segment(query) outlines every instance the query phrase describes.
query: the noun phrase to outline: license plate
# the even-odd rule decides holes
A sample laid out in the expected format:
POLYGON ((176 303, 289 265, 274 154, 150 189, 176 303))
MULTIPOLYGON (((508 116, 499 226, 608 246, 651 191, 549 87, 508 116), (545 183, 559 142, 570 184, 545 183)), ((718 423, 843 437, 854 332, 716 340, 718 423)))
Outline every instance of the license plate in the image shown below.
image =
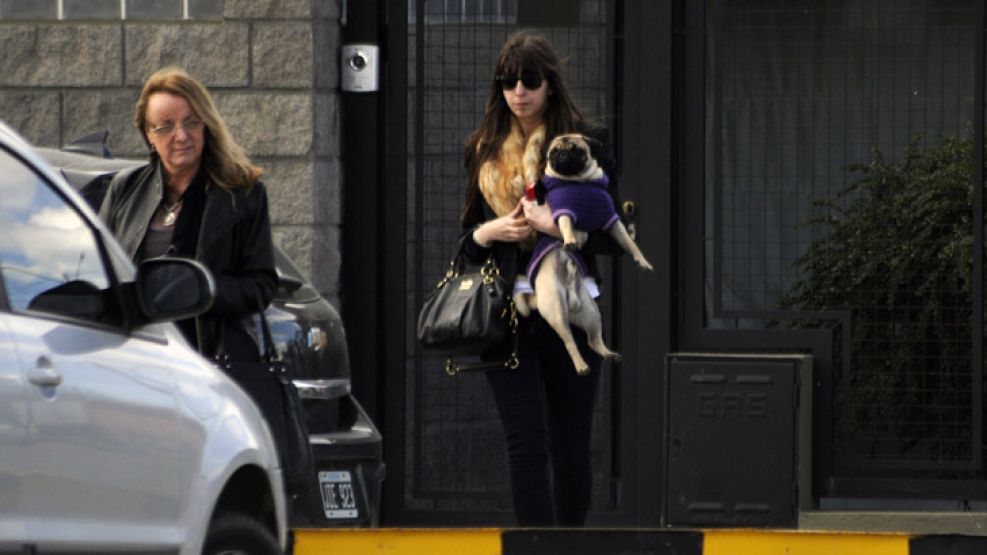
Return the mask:
POLYGON ((318 474, 324 510, 327 519, 353 519, 359 516, 356 497, 353 486, 351 473, 347 471, 320 471, 318 474))

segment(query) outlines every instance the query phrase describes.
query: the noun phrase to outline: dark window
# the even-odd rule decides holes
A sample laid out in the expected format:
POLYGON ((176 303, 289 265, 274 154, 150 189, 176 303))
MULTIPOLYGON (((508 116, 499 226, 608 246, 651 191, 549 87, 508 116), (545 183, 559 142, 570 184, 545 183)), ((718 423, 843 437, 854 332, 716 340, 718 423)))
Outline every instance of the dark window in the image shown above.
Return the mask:
MULTIPOLYGON (((431 25, 469 23, 518 23, 518 0, 435 0, 424 3, 425 22, 431 25)), ((409 17, 411 22, 417 21, 416 16, 419 2, 409 0, 409 17)))
POLYGON ((57 0, 4 0, 0 5, 0 13, 4 18, 43 19, 55 19, 58 15, 57 0))
POLYGON ((581 2, 573 2, 566 0, 518 0, 518 12, 517 17, 519 25, 524 26, 555 27, 576 26, 580 23, 581 2))
POLYGON ((121 6, 119 0, 63 0, 63 15, 65 19, 108 19, 119 18, 121 15, 121 6))
POLYGON ((188 5, 189 18, 219 18, 223 17, 224 11, 224 0, 189 0, 188 5))
POLYGON ((126 0, 126 15, 128 19, 144 18, 155 19, 180 19, 183 15, 183 3, 179 0, 126 0))

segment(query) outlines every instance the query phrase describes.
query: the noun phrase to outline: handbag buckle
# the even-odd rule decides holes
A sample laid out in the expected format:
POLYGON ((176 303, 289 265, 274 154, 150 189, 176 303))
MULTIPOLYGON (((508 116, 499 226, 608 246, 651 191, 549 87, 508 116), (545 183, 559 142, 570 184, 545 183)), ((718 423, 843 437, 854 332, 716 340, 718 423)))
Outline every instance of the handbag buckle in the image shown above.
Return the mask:
POLYGON ((446 272, 443 278, 438 281, 436 285, 436 289, 440 289, 451 280, 455 278, 458 275, 456 271, 456 258, 450 261, 449 267, 446 272))
POLYGON ((447 358, 444 367, 446 374, 450 376, 456 376, 459 372, 458 366, 454 363, 452 358, 447 358))
POLYGON ((494 276, 499 276, 499 269, 494 262, 492 258, 488 258, 480 270, 480 272, 483 277, 483 284, 488 285, 494 282, 494 276))

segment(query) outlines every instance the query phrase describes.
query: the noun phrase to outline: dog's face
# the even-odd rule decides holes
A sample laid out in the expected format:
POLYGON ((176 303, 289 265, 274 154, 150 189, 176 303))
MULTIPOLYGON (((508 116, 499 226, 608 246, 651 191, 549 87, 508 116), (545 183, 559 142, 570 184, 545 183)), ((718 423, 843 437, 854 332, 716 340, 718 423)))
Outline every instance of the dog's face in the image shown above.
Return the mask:
POLYGON ((581 134, 572 133, 560 135, 554 138, 548 147, 546 173, 555 177, 570 180, 588 180, 598 178, 602 172, 593 156, 588 140, 581 134))

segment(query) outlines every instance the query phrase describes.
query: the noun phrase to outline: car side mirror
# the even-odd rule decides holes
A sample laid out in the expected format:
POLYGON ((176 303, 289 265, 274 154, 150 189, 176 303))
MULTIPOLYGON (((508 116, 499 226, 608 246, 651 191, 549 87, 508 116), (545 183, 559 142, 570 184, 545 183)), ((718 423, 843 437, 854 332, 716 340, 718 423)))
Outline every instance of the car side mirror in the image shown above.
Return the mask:
POLYGON ((208 268, 193 260, 180 258, 156 258, 146 260, 140 263, 135 282, 138 307, 146 322, 157 322, 177 320, 193 317, 211 308, 216 292, 215 282, 208 268))

